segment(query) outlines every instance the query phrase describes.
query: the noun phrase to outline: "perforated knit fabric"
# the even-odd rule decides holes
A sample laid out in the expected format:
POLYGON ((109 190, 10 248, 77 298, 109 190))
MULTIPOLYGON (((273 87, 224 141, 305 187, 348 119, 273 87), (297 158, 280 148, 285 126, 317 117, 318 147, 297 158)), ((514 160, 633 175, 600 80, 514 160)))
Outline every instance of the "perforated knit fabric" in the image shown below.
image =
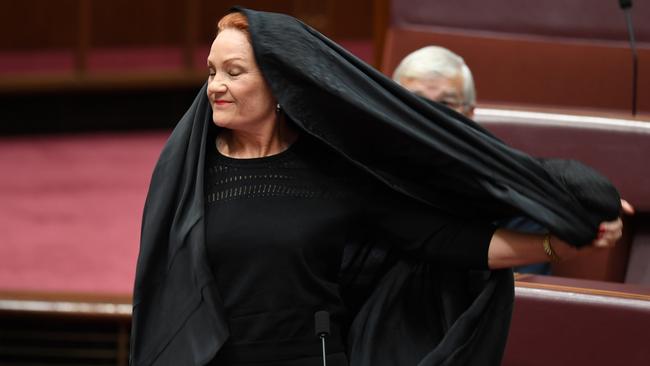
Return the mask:
POLYGON ((349 323, 352 316, 346 306, 339 283, 339 273, 345 247, 359 239, 388 242, 418 257, 446 264, 483 268, 486 262, 487 247, 493 228, 486 226, 474 226, 439 216, 428 208, 399 196, 343 159, 333 157, 323 160, 323 147, 303 136, 287 150, 277 155, 253 159, 235 159, 219 154, 215 149, 206 156, 205 192, 206 196, 206 250, 223 302, 230 329, 230 337, 217 356, 219 366, 244 363, 296 361, 304 358, 304 365, 315 365, 321 350, 320 339, 314 335, 314 312, 321 310, 330 311, 331 331, 327 349, 334 354, 344 352, 349 323))
POLYGON ((231 161, 223 156, 207 172, 217 178, 209 188, 206 200, 209 205, 219 201, 227 201, 245 198, 270 197, 282 197, 313 198, 317 196, 324 198, 332 194, 317 189, 312 185, 307 184, 300 176, 299 167, 297 161, 284 159, 276 162, 253 159, 247 162, 237 162, 235 158, 231 161))
MULTIPOLYGON (((322 171, 319 162, 314 160, 299 140, 281 154, 257 159, 233 159, 212 151, 206 163, 206 219, 207 251, 223 299, 230 325, 231 337, 217 357, 219 365, 235 365, 242 362, 299 362, 295 365, 323 364, 320 358, 320 339, 313 334, 314 313, 319 310, 329 310, 332 320, 332 334, 328 342, 328 351, 339 354, 344 351, 343 341, 347 327, 348 317, 338 289, 338 271, 349 225, 358 211, 358 199, 345 183, 349 178, 340 167, 335 169, 337 173, 322 171)), ((347 362, 339 362, 335 366, 344 366, 347 362)))

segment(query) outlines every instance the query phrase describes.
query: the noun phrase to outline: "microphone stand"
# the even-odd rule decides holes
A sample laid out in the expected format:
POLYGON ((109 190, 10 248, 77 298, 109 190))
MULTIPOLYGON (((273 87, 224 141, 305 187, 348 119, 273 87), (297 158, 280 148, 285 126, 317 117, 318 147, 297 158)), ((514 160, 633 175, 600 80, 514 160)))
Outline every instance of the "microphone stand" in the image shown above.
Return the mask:
POLYGON ((638 57, 636 49, 636 45, 633 26, 631 12, 632 0, 619 0, 619 4, 620 8, 624 11, 631 50, 632 50, 633 65, 632 94, 632 115, 635 116, 637 112, 637 98, 638 61, 638 57))
POLYGON ((323 366, 326 366, 326 350, 325 339, 325 335, 323 334, 321 335, 320 336, 322 344, 322 350, 323 366))
POLYGON ((330 316, 329 312, 325 311, 319 311, 314 314, 315 322, 315 331, 316 335, 320 337, 322 345, 322 350, 323 366, 327 366, 326 361, 326 352, 325 337, 330 334, 330 316))

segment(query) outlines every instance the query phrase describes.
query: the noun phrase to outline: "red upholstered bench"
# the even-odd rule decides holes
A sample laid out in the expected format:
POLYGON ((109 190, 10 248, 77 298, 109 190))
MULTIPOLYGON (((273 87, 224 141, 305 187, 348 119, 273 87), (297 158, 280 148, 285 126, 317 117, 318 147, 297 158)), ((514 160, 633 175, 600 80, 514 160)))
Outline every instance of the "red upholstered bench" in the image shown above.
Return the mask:
POLYGON ((553 273, 561 276, 610 281, 650 284, 650 122, 593 116, 586 116, 501 109, 478 108, 475 119, 512 146, 535 156, 546 157, 558 157, 576 159, 591 166, 609 178, 618 188, 622 196, 635 206, 637 213, 626 220, 626 229, 623 240, 615 249, 566 262, 554 267, 553 273))
MULTIPOLYGON (((624 15, 615 0, 547 0, 543 1, 481 0, 444 1, 390 0, 377 28, 387 30, 378 34, 376 43, 383 46, 381 70, 390 76, 402 58, 417 48, 430 45, 438 45, 448 48, 462 56, 474 74, 480 102, 517 104, 531 106, 537 105, 624 111, 630 113, 632 105, 632 61, 624 15)), ((634 1, 632 10, 639 57, 638 96, 638 111, 645 114, 650 113, 650 11, 650 1, 634 1)))
POLYGON ((650 287, 641 287, 630 285, 542 276, 523 275, 517 278, 515 308, 508 342, 502 366, 564 366, 588 365, 592 366, 629 365, 650 365, 650 349, 648 341, 650 333, 650 287))

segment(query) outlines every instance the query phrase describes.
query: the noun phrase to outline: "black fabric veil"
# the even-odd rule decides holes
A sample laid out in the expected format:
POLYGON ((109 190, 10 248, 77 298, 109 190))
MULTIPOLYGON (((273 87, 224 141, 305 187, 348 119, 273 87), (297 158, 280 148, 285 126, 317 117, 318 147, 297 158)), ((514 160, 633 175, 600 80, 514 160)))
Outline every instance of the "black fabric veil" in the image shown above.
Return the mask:
MULTIPOLYGON (((578 247, 594 240, 599 222, 617 218, 620 208, 618 192, 607 180, 590 169, 574 161, 536 159, 507 146, 477 124, 452 111, 414 96, 316 31, 290 16, 236 8, 248 17, 256 61, 285 113, 299 128, 327 146, 332 154, 340 154, 395 190, 429 205, 435 210, 470 219, 492 220, 522 214, 546 226, 551 232, 578 247)), ((229 333, 218 292, 205 255, 203 168, 211 112, 204 86, 166 143, 153 174, 145 206, 134 294, 131 365, 206 364, 228 338, 229 333)), ((434 268, 427 264, 401 260, 384 269, 382 243, 360 243, 347 251, 341 275, 344 287, 365 290, 368 296, 361 302, 348 337, 348 352, 351 365, 499 365, 505 345, 513 302, 513 277, 509 270, 477 272, 434 268)))

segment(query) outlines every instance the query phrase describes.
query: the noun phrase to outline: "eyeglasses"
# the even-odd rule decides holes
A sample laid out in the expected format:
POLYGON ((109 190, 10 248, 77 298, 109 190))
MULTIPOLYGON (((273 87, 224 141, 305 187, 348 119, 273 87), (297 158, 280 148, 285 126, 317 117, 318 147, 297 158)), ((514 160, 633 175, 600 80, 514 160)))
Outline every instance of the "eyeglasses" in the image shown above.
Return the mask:
POLYGON ((445 99, 441 100, 437 100, 435 101, 446 106, 452 109, 458 110, 467 106, 467 103, 455 100, 452 100, 445 99))

